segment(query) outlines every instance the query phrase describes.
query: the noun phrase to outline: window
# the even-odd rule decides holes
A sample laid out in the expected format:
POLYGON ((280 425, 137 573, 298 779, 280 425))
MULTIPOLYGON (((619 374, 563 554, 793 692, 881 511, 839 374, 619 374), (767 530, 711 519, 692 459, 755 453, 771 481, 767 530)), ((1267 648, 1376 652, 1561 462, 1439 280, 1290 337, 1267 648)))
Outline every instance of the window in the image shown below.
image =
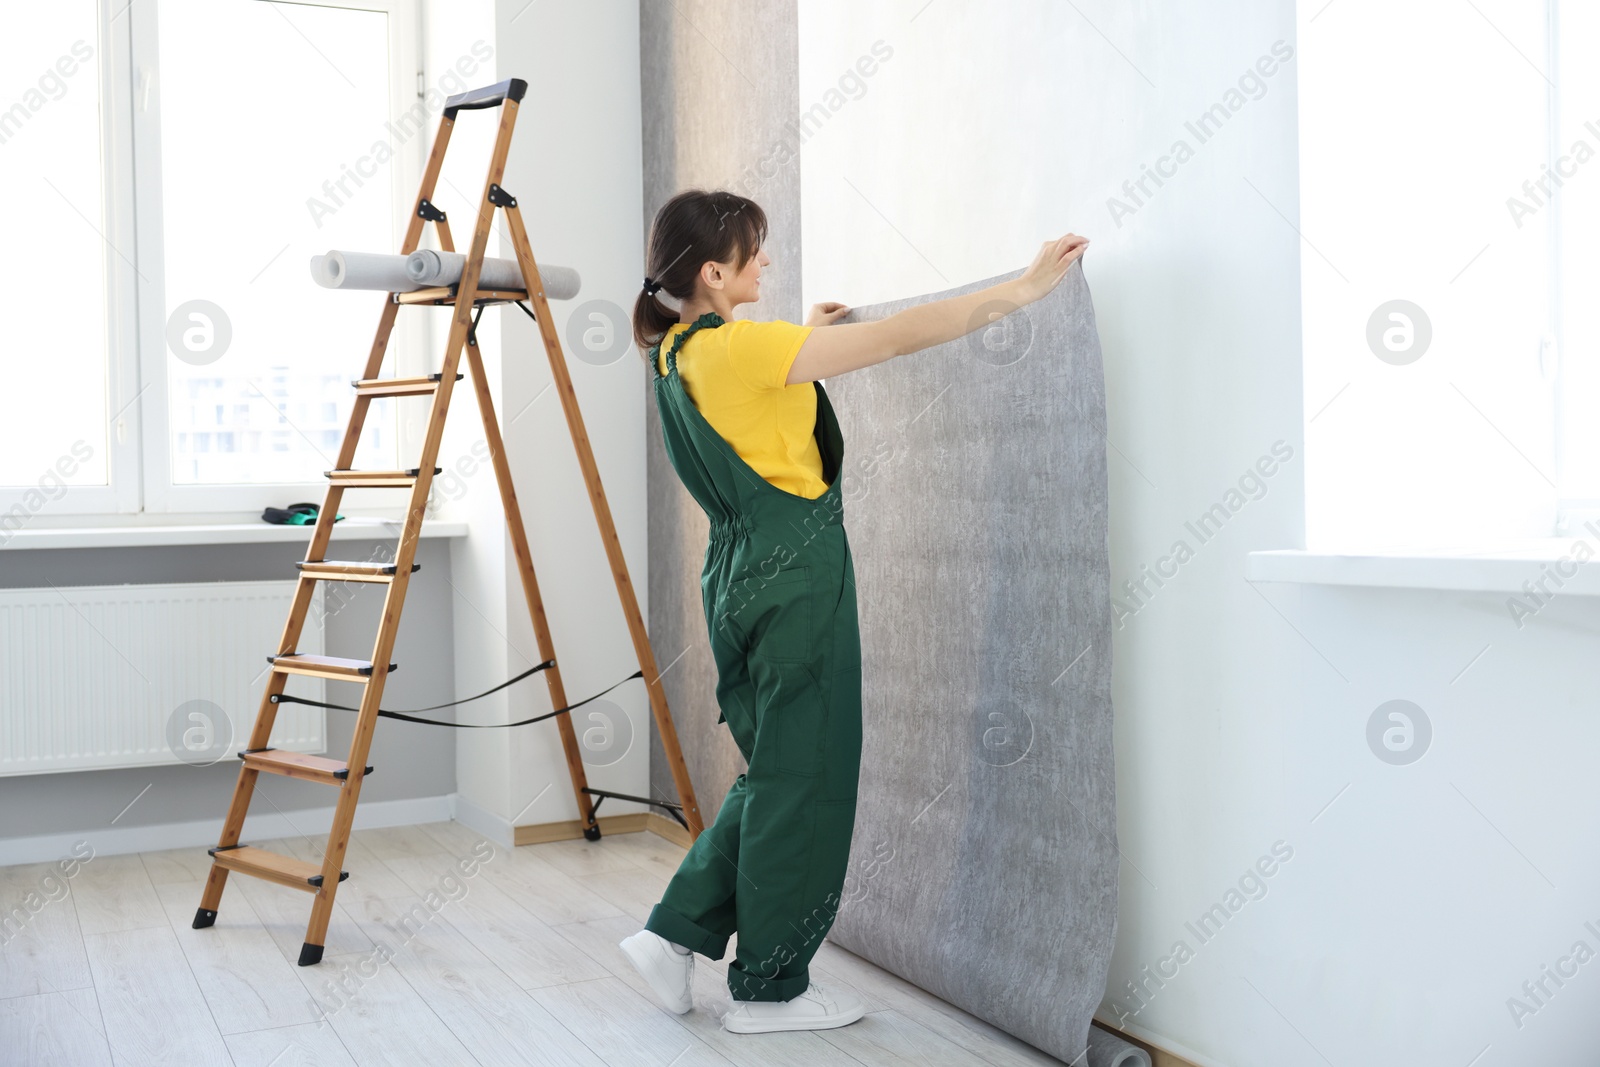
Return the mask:
POLYGON ((1600 41, 1600 13, 1593 4, 1564 0, 1552 9, 1556 90, 1553 94, 1548 166, 1554 174, 1547 228, 1552 242, 1552 261, 1557 280, 1554 290, 1554 353, 1559 402, 1556 421, 1558 445, 1557 467, 1561 501, 1559 532, 1577 534, 1585 522, 1600 518, 1600 361, 1600 251, 1594 240, 1600 229, 1600 75, 1593 60, 1593 45, 1600 41))
MULTIPOLYGON (((383 297, 317 288, 308 277, 308 259, 331 248, 397 251, 439 108, 420 104, 416 0, 146 0, 136 3, 63 0, 49 5, 17 5, 0 40, 0 110, 0 192, 15 206, 9 248, 50 251, 3 257, 0 278, 28 298, 7 323, 5 353, 10 388, 0 395, 6 447, 0 451, 0 507, 11 526, 46 508, 53 512, 258 512, 265 504, 320 498, 339 447, 383 297)), ((354 466, 395 469, 405 451, 395 400, 380 399, 370 406, 354 466)), ((385 374, 416 373, 418 328, 402 319, 391 337, 385 374)), ((377 490, 362 503, 382 506, 377 490)))
POLYGON ((1600 11, 1578 0, 1424 0, 1400 5, 1372 0, 1302 0, 1299 15, 1300 157, 1308 547, 1317 550, 1369 547, 1461 547, 1574 532, 1600 505, 1600 311, 1592 295, 1600 278, 1600 254, 1592 239, 1600 213, 1600 80, 1588 54, 1600 36, 1600 11))
POLYGON ((131 216, 116 179, 125 170, 127 125, 113 115, 111 86, 120 65, 106 58, 110 36, 91 1, 64 0, 48 5, 11 5, 0 46, 0 197, 10 206, 6 257, 0 257, 0 286, 15 296, 5 331, 6 388, 0 391, 0 422, 5 428, 0 458, 0 485, 19 488, 14 494, 30 513, 68 494, 107 510, 120 510, 134 500, 125 484, 132 472, 116 448, 125 438, 120 384, 133 378, 129 342, 131 262, 115 251, 131 248, 131 216))

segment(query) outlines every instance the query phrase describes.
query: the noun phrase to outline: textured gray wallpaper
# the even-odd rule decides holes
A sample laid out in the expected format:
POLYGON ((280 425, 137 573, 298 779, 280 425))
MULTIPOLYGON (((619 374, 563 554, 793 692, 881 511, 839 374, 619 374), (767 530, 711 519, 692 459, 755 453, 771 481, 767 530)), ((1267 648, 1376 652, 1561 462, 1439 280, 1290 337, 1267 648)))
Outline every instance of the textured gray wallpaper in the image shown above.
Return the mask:
MULTIPOLYGON (((736 309, 736 318, 803 320, 800 293, 800 178, 793 122, 798 109, 797 0, 651 0, 640 5, 645 234, 660 205, 684 187, 725 188, 755 200, 767 214, 770 228, 765 250, 772 262, 763 272, 763 301, 736 309)), ((744 762, 725 727, 716 722, 715 679, 699 585, 708 528, 704 514, 682 486, 665 455, 648 369, 640 362, 640 381, 647 394, 648 568, 648 626, 663 683, 704 822, 711 822, 744 762)), ((656 798, 677 799, 658 733, 651 722, 651 790, 656 798)))
MULTIPOLYGON (((1068 1062, 1083 1052, 1091 1018, 1103 995, 1118 915, 1104 387, 1093 307, 1081 267, 1076 265, 1050 295, 962 339, 826 381, 845 439, 844 521, 854 559, 863 644, 864 750, 856 828, 843 904, 829 937, 843 947, 1068 1062)), ((853 310, 844 322, 870 321, 922 302, 978 290, 1021 271, 934 294, 853 310)))

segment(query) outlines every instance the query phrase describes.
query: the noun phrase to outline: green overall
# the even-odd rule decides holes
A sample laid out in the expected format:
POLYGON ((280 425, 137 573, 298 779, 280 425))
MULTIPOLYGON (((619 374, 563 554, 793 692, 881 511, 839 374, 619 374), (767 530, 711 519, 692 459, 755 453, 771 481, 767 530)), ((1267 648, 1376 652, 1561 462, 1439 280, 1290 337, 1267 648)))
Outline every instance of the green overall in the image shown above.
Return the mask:
POLYGON ((814 500, 774 487, 747 464, 698 411, 677 376, 676 353, 695 331, 725 323, 709 312, 674 339, 661 375, 655 345, 649 353, 667 456, 711 523, 700 585, 717 675, 718 722, 725 723, 748 765, 729 788, 715 821, 697 837, 644 927, 712 959, 722 959, 730 935, 737 931, 737 952, 726 973, 733 1000, 787 1001, 807 991, 808 965, 838 912, 854 826, 861 747, 861 665, 854 571, 842 519, 841 477, 844 442, 822 383, 817 382, 816 436, 829 488, 814 500))

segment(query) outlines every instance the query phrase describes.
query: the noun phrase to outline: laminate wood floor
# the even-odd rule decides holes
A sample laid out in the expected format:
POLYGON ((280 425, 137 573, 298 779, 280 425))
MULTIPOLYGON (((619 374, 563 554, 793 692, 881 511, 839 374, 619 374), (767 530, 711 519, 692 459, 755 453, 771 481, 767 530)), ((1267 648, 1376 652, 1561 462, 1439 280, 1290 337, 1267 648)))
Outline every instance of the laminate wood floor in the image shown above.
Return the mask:
MULTIPOLYGON (((297 967, 311 900, 308 894, 234 873, 230 878, 213 928, 190 928, 211 861, 204 847, 91 858, 67 881, 48 863, 0 867, 0 993, 0 1064, 33 1067, 283 1067, 371 1065, 593 1067, 822 1067, 872 1065, 1055 1065, 1061 1062, 825 940, 811 967, 818 982, 852 989, 869 1007, 865 1019, 828 1031, 739 1036, 720 1029, 720 1017, 730 1006, 724 960, 695 959, 694 1009, 681 1017, 661 1007, 616 944, 640 928, 685 851, 648 831, 503 849, 454 822, 354 832, 321 965, 297 967), (456 864, 488 855, 469 877, 456 864)), ((249 842, 309 860, 319 860, 320 838, 249 842)))

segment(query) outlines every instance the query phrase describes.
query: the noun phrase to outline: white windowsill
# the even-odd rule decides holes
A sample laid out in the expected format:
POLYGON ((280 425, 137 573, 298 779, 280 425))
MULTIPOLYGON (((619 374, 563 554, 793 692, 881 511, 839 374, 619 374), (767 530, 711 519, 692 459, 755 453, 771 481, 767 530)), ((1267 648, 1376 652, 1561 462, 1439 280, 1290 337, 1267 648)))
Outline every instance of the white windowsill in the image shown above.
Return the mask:
POLYGON ((1593 541, 1580 538, 1548 538, 1469 548, 1339 552, 1296 550, 1255 551, 1248 554, 1244 576, 1250 581, 1525 594, 1524 582, 1537 589, 1542 578, 1546 591, 1600 596, 1600 567, 1583 567, 1584 558, 1600 558, 1600 550, 1593 541))
MULTIPOLYGON (((17 549, 45 549, 255 543, 268 542, 309 543, 313 527, 271 524, 257 519, 252 522, 190 523, 142 523, 110 526, 29 526, 12 532, 0 548, 0 552, 17 549)), ((371 517, 348 515, 334 524, 331 540, 397 540, 399 531, 397 522, 371 517)), ((419 537, 466 537, 470 529, 466 521, 424 520, 419 537)))

